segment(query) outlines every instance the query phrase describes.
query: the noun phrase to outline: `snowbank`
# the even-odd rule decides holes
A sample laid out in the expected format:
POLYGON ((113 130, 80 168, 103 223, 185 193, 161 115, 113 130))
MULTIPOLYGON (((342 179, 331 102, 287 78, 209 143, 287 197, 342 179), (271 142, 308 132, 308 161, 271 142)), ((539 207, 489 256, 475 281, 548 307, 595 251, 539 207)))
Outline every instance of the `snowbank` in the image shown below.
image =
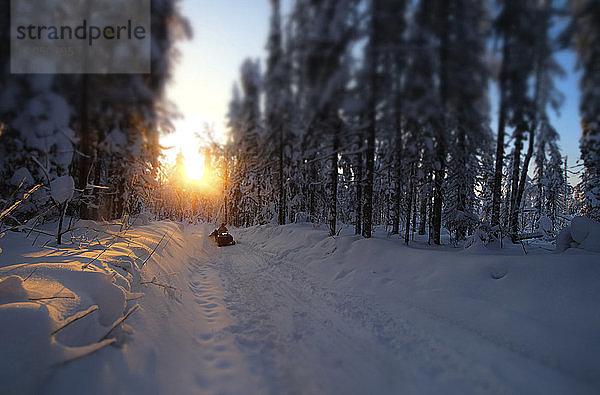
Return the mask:
MULTIPOLYGON (((10 232, 0 239, 0 375, 3 393, 240 393, 299 392, 304 388, 370 389, 381 394, 408 388, 407 393, 474 393, 473 387, 499 393, 599 393, 600 352, 598 303, 600 299, 598 255, 578 248, 557 255, 529 245, 528 255, 507 249, 475 253, 452 247, 431 248, 416 242, 410 247, 381 230, 368 240, 351 234, 329 238, 326 229, 306 223, 231 230, 239 245, 219 249, 206 237, 213 228, 206 224, 185 229, 171 222, 155 222, 142 226, 80 221, 67 246, 55 246, 50 237, 10 232), (371 363, 381 355, 400 363, 371 376, 380 365, 371 363), (327 384, 331 387, 306 387, 300 379, 279 388, 280 380, 295 378, 327 384), (335 336, 358 344, 339 341, 328 348, 322 346, 335 336), (365 344, 386 350, 385 355, 372 352, 365 344), (391 379, 372 382, 361 378, 382 376, 391 379), (349 371, 363 387, 352 387, 349 371)), ((579 240, 586 240, 593 231, 574 233, 579 240)), ((141 216, 131 222, 146 223, 149 218, 141 216)))
MULTIPOLYGON (((52 244, 52 238, 26 238, 26 234, 9 232, 0 241, 0 377, 2 393, 17 394, 38 393, 42 385, 59 366, 97 351, 112 343, 120 347, 129 342, 130 327, 122 322, 137 308, 143 294, 132 290, 147 291, 149 286, 160 288, 161 299, 164 292, 160 286, 146 285, 172 267, 164 267, 173 262, 162 260, 163 254, 176 255, 181 246, 181 229, 175 224, 167 222, 129 229, 119 224, 99 223, 80 221, 73 232, 70 245, 60 246, 52 244)), ((60 202, 69 198, 71 179, 56 179, 54 199, 60 202)), ((78 380, 74 375, 67 375, 59 386, 61 393, 69 381, 78 380)), ((96 364, 78 362, 89 371, 98 371, 96 364)), ((158 284, 169 285, 163 279, 158 284)))
MULTIPOLYGON (((579 254, 555 254, 530 246, 527 255, 505 255, 505 251, 480 251, 482 255, 451 251, 438 251, 403 246, 401 240, 382 237, 368 240, 354 236, 328 237, 326 232, 304 224, 294 224, 283 226, 261 226, 237 231, 240 243, 268 252, 298 267, 330 293, 343 295, 347 298, 367 298, 393 316, 404 317, 411 311, 421 312, 433 319, 484 339, 527 360, 533 360, 558 372, 555 378, 567 387, 577 382, 600 389, 600 380, 596 374, 600 369, 600 341, 597 335, 600 325, 600 317, 597 313, 600 299, 600 268, 597 255, 583 252, 579 254)), ((588 223, 588 233, 579 227, 580 220, 574 220, 575 238, 591 251, 595 225, 588 223)), ((454 342, 447 334, 438 333, 439 338, 447 345, 454 342)), ((542 382, 532 382, 532 388, 542 388, 542 382)), ((525 375, 514 380, 532 380, 525 375)), ((391 329, 385 335, 393 337, 395 333, 391 329)), ((556 387, 551 392, 562 392, 556 387)), ((464 347, 456 343, 457 350, 464 347)), ((500 358, 498 367, 504 363, 500 358)))
POLYGON ((577 216, 572 219, 570 224, 560 231, 556 241, 556 252, 563 252, 570 248, 577 248, 593 252, 600 252, 600 223, 583 216, 577 216))

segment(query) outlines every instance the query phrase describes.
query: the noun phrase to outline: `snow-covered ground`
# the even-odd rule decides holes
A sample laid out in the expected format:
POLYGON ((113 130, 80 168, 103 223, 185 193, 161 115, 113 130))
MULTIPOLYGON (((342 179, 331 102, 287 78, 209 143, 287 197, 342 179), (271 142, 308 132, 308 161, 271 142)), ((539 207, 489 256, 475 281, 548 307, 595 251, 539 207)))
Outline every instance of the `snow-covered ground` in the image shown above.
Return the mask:
POLYGON ((555 255, 541 248, 529 247, 525 256, 522 247, 493 251, 476 248, 465 250, 444 247, 434 250, 416 242, 412 248, 380 231, 370 241, 347 234, 334 238, 310 224, 256 227, 231 231, 239 244, 220 249, 207 238, 211 225, 181 227, 167 221, 125 228, 87 223, 70 245, 57 247, 44 236, 28 236, 9 232, 0 241, 0 393, 145 393, 177 394, 190 393, 332 393, 336 394, 391 393, 523 393, 590 394, 600 392, 600 255, 575 248, 555 255), (61 326, 95 307, 99 308, 59 330, 61 326), (119 321, 137 304, 141 305, 121 325, 119 321))

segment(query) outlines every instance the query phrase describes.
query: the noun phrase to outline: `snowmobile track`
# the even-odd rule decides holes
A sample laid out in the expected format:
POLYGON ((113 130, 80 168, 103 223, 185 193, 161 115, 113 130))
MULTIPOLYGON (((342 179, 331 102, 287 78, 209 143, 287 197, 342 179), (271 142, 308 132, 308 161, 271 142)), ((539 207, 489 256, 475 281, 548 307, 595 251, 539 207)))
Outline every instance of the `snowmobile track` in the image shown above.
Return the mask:
MULTIPOLYGON (((224 305, 235 323, 223 329, 235 337, 235 342, 251 367, 251 372, 261 384, 257 391, 271 393, 362 393, 392 389, 408 393, 423 392, 423 382, 430 382, 429 392, 447 392, 449 388, 472 388, 474 392, 497 393, 509 393, 515 384, 510 382, 511 375, 519 376, 512 366, 507 366, 500 375, 491 361, 493 355, 504 353, 507 358, 528 359, 532 370, 541 376, 553 375, 570 376, 544 361, 510 347, 449 319, 432 313, 407 301, 397 300, 402 306, 403 315, 392 314, 371 295, 333 291, 324 288, 295 262, 239 243, 235 249, 221 250, 215 258, 215 266, 224 287, 224 305), (434 334, 450 331, 465 348, 446 343, 434 334), (467 354, 465 350, 475 344, 476 351, 467 354)), ((552 383, 548 382, 546 389, 552 390, 552 383)))

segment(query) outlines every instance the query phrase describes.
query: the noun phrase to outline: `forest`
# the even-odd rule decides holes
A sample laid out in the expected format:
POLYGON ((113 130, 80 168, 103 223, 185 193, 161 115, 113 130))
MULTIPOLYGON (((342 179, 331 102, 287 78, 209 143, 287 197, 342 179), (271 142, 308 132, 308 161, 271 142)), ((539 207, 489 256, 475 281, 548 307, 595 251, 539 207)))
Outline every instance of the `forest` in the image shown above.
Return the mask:
POLYGON ((0 0, 0 394, 600 394, 600 94, 600 0, 69 0, 0 0), (33 47, 23 46, 14 27, 59 25, 74 26, 87 18, 96 26, 142 26, 149 38, 100 38, 59 44, 54 59, 36 37, 33 47), (218 103, 222 130, 206 121, 213 101, 218 103), (576 130, 580 152, 567 139, 576 130))
POLYGON ((367 3, 359 1, 296 1, 289 19, 282 23, 278 1, 273 1, 266 70, 263 75, 259 62, 248 59, 241 67, 240 83, 234 87, 230 113, 231 141, 222 154, 228 164, 228 214, 238 226, 276 220, 280 225, 294 220, 296 213, 306 213, 313 222, 328 222, 330 235, 335 235, 341 224, 354 224, 356 234, 369 238, 374 225, 389 225, 392 234, 403 233, 407 244, 412 233, 429 234, 429 241, 439 245, 443 228, 458 242, 476 231, 488 240, 493 235, 511 235, 513 241, 541 229, 556 233, 573 215, 582 214, 598 219, 598 56, 598 30, 594 22, 600 15, 600 4, 590 1, 421 1, 417 2, 374 0, 367 3), (559 135, 550 122, 549 111, 559 111, 563 95, 555 86, 555 80, 565 73, 556 59, 557 52, 569 49, 576 51, 582 71, 581 88, 582 160, 581 183, 573 187, 567 182, 571 171, 559 150, 559 135), (492 124, 491 100, 498 100, 497 123, 492 124), (491 83, 498 87, 498 98, 490 94, 491 83))
POLYGON ((280 0, 273 0, 265 60, 248 58, 241 66, 239 81, 234 85, 228 117, 228 142, 202 146, 211 188, 198 188, 177 178, 181 162, 172 167, 162 162, 159 135, 172 132, 176 111, 163 96, 174 66, 177 42, 192 36, 187 19, 178 12, 177 0, 152 0, 152 72, 148 74, 105 75, 89 74, 26 75, 10 73, 9 6, 2 7, 0 119, 0 195, 2 227, 34 228, 37 223, 65 217, 108 220, 150 211, 158 218, 200 221, 222 221, 238 226, 272 223, 285 224, 301 219, 328 224, 330 236, 349 226, 366 239, 379 224, 409 243, 414 234, 427 235, 428 243, 439 244, 444 233, 457 243, 474 234, 489 242, 510 236, 514 242, 540 233, 555 234, 576 214, 600 219, 600 75, 598 68, 600 53, 600 3, 590 0, 557 1, 479 0, 370 0, 295 0, 288 15, 282 16, 280 0), (581 73, 581 163, 566 162, 559 147, 559 133, 551 123, 549 113, 560 110, 563 95, 554 84, 565 72, 556 58, 559 51, 575 51, 581 73), (57 198, 57 191, 71 180, 73 190, 66 200, 57 198), (575 186, 568 184, 573 173, 581 181, 575 186))

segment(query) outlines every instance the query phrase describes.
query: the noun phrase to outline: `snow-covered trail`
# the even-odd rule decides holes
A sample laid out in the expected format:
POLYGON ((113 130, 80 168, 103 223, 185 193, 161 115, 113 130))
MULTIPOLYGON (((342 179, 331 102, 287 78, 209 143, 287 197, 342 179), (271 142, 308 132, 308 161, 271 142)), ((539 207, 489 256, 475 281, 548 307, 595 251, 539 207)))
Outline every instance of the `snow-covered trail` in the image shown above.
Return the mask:
MULTIPOLYGON (((42 387, 47 394, 79 393, 170 394, 363 394, 367 393, 438 394, 502 393, 595 394, 600 386, 596 372, 600 368, 597 308, 599 271, 595 255, 576 255, 577 262, 564 263, 567 255, 543 256, 536 258, 467 255, 449 251, 429 251, 406 248, 386 238, 366 240, 349 236, 333 238, 307 224, 234 230, 238 245, 219 248, 209 239, 210 225, 183 227, 163 222, 134 229, 129 235, 147 246, 135 255, 143 258, 170 234, 132 284, 132 291, 144 293, 139 309, 127 321, 121 348, 108 347, 83 359, 59 367, 42 387), (168 293, 160 286, 147 284, 151 279, 174 288, 168 293), (491 279, 490 270, 506 273, 502 280, 491 279)), ((115 258, 136 253, 136 248, 115 251, 115 258)))
POLYGON ((331 305, 321 298, 310 283, 306 283, 293 271, 286 272, 278 269, 282 262, 240 244, 237 248, 222 252, 220 270, 221 277, 227 290, 226 305, 236 323, 227 329, 236 337, 236 342, 247 360, 252 361, 253 373, 260 377, 262 386, 255 392, 280 393, 367 393, 400 385, 402 363, 379 342, 366 331, 352 325, 331 305))
MULTIPOLYGON (((220 323, 198 335, 204 348, 200 352, 215 360, 215 366, 227 367, 227 372, 237 378, 245 393, 540 393, 593 393, 592 388, 568 372, 558 368, 548 361, 497 341, 486 334, 472 330, 411 303, 385 294, 369 295, 355 290, 346 292, 332 291, 322 282, 301 269, 301 264, 249 246, 243 242, 227 249, 207 246, 209 253, 206 259, 196 261, 197 277, 191 284, 205 318, 220 323)), ((219 378, 212 377, 214 384, 220 383, 219 378)), ((211 393, 216 389, 206 386, 211 393)))
POLYGON ((1 393, 176 394, 361 394, 366 393, 443 394, 495 393, 594 394, 600 389, 600 350, 598 302, 600 298, 598 255, 574 249, 556 255, 532 248, 529 255, 519 255, 520 250, 474 252, 409 248, 385 234, 368 240, 350 234, 333 238, 313 224, 256 227, 233 230, 239 244, 219 249, 208 237, 211 225, 182 226, 165 220, 138 226, 118 235, 120 224, 86 224, 79 243, 66 246, 33 246, 22 234, 7 234, 2 240, 0 306, 6 314, 0 344, 5 384, 1 393), (124 324, 112 332, 116 342, 82 358, 56 365, 58 351, 93 343, 110 329, 99 320, 107 315, 109 324, 136 305, 140 305, 124 324), (59 323, 96 305, 99 311, 73 322, 54 337, 43 323, 59 323), (73 297, 42 299, 35 322, 27 319, 33 299, 69 291, 73 297), (84 271, 82 264, 94 261, 94 265, 84 271), (28 369, 9 369, 21 365, 28 369))

